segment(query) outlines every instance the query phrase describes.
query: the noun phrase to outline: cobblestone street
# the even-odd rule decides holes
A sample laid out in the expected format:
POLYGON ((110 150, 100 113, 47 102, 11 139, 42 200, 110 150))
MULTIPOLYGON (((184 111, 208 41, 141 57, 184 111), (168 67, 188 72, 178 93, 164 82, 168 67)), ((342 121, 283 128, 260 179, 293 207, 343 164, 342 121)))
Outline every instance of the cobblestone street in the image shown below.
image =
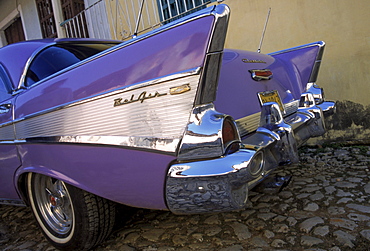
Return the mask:
MULTIPOLYGON (((244 210, 226 213, 184 216, 177 216, 167 212, 137 209, 130 209, 126 217, 120 218, 120 223, 109 238, 94 250, 96 251, 111 250, 145 250, 149 251, 184 250, 216 250, 227 251, 250 250, 328 250, 332 251, 351 250, 369 250, 370 242, 370 146, 353 146, 348 147, 304 148, 300 154, 300 163, 278 169, 278 175, 292 175, 291 182, 278 193, 265 193, 254 191, 250 193, 249 206, 244 210)), ((29 208, 0 205, 0 250, 54 250, 43 237, 34 220, 29 208)))

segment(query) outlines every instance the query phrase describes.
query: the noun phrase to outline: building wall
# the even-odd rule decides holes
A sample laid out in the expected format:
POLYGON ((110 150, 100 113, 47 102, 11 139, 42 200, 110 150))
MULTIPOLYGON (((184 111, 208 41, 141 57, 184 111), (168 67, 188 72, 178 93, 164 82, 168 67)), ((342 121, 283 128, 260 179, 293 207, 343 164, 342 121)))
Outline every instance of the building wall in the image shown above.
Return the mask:
POLYGON ((370 6, 368 0, 358 0, 354 1, 342 0, 246 0, 227 0, 223 2, 231 7, 231 16, 227 39, 226 47, 256 51, 260 41, 268 10, 271 6, 271 12, 262 47, 262 53, 268 53, 316 41, 322 40, 326 42, 326 47, 317 83, 324 88, 327 99, 337 101, 337 112, 331 119, 327 120, 330 131, 324 139, 341 141, 354 140, 360 140, 369 142, 370 136, 370 23, 370 6))
POLYGON ((41 30, 40 28, 37 10, 35 5, 35 1, 25 0, 20 0, 16 1, 12 0, 2 0, 0 3, 0 47, 6 45, 6 42, 4 37, 3 30, 7 28, 12 22, 13 18, 21 17, 24 31, 26 40, 42 38, 41 30))

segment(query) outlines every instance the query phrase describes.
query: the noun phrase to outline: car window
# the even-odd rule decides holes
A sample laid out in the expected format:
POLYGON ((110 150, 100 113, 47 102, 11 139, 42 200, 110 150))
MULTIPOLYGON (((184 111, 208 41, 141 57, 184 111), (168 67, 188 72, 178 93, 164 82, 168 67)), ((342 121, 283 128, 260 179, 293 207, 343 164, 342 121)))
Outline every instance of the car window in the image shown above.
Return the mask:
POLYGON ((10 84, 9 79, 3 67, 0 64, 0 102, 5 100, 8 99, 11 95, 9 84, 10 84))
POLYGON ((39 81, 53 74, 70 66, 107 49, 117 44, 112 43, 106 44, 78 44, 66 43, 64 44, 58 44, 47 48, 42 51, 35 57, 28 70, 26 76, 25 85, 30 86, 39 81))

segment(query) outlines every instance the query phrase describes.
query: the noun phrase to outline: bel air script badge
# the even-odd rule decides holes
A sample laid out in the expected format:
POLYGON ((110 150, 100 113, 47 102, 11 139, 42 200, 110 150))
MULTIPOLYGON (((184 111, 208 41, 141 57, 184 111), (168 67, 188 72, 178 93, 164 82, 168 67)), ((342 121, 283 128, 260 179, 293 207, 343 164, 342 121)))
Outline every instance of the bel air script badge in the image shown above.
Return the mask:
MULTIPOLYGON (((121 98, 114 99, 114 107, 128 104, 137 102, 142 103, 146 100, 149 99, 155 98, 167 95, 168 93, 159 93, 157 90, 154 94, 152 93, 148 93, 147 91, 143 91, 136 97, 133 93, 129 99, 125 99, 121 98)), ((170 95, 174 95, 181 94, 187 92, 191 90, 190 84, 186 84, 179 86, 170 88, 169 92, 170 95)))

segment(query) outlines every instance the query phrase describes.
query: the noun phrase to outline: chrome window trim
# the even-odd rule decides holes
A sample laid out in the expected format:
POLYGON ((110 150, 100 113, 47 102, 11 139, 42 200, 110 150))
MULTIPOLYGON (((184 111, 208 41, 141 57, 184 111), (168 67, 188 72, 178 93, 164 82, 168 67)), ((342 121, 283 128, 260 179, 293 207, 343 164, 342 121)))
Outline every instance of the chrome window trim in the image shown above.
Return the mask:
POLYGON ((103 54, 107 51, 103 51, 93 56, 83 60, 77 63, 63 69, 55 73, 50 75, 43 79, 29 86, 26 86, 25 83, 26 76, 31 64, 37 55, 46 49, 60 44, 85 44, 83 43, 97 44, 101 43, 110 44, 118 43, 118 41, 106 41, 86 40, 78 41, 66 40, 63 40, 59 41, 55 41, 45 45, 34 51, 27 61, 23 70, 22 74, 18 83, 18 87, 14 90, 15 95, 16 94, 21 90, 28 89, 34 86, 36 86, 52 78, 64 73, 89 62, 94 59, 97 58, 101 57, 100 54, 103 54))

